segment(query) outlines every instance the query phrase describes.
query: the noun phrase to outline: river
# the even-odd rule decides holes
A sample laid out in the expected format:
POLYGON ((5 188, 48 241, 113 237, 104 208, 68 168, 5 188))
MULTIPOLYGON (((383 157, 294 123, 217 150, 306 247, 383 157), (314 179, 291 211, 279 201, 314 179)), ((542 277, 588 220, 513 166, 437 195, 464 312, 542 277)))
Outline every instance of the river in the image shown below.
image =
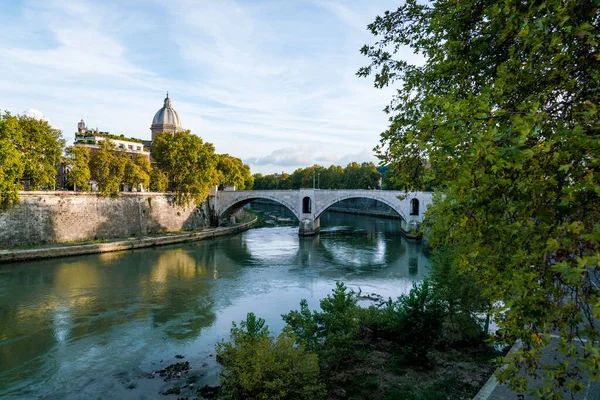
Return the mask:
MULTIPOLYGON (((0 397, 60 399, 99 398, 155 398, 171 384, 148 374, 177 361, 189 361, 192 367, 187 380, 196 386, 216 383, 219 367, 214 358, 214 344, 228 336, 232 321, 241 321, 250 310, 266 320, 272 332, 277 333, 283 325, 280 315, 298 307, 301 299, 306 298, 311 308, 317 308, 319 300, 329 294, 336 281, 342 281, 351 288, 394 298, 408 290, 412 281, 421 281, 428 273, 428 262, 423 245, 405 239, 401 234, 398 220, 326 212, 321 219, 322 232, 314 237, 297 237, 297 226, 279 226, 258 228, 230 237, 181 245, 21 263, 0 265, 0 397)), ((267 206, 254 206, 267 215, 285 216, 281 209, 267 206)))

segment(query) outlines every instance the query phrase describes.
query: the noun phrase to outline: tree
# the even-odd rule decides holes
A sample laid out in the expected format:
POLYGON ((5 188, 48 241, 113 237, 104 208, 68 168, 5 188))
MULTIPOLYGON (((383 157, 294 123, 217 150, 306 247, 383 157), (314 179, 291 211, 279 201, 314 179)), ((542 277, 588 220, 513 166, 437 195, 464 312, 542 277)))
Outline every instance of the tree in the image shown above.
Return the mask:
POLYGON ((204 143, 201 138, 188 131, 173 133, 166 132, 156 136, 152 149, 152 156, 159 168, 166 172, 170 184, 174 192, 174 200, 177 205, 184 205, 192 202, 199 204, 205 200, 208 195, 210 188, 218 182, 218 174, 216 168, 217 161, 214 151, 214 146, 210 143, 204 143))
POLYGON ((282 173, 279 178, 278 185, 278 189, 282 190, 286 190, 290 189, 290 175, 286 173, 282 173))
POLYGON ((103 196, 118 197, 121 190, 126 166, 128 161, 121 152, 117 152, 114 145, 109 139, 101 141, 99 150, 95 152, 91 158, 91 165, 94 178, 98 186, 99 193, 103 196))
POLYGON ((24 163, 20 153, 17 149, 17 144, 23 140, 18 118, 13 116, 6 112, 0 116, 0 210, 4 211, 9 208, 18 203, 19 199, 18 191, 22 187, 19 180, 23 173, 24 169, 24 163))
POLYGON ((322 182, 325 184, 320 186, 325 189, 344 189, 344 169, 340 166, 331 165, 327 170, 327 182, 322 182))
POLYGON ((126 161, 124 173, 123 183, 128 186, 131 191, 133 188, 140 189, 140 186, 147 189, 150 185, 151 164, 148 158, 141 155, 137 155, 126 161))
POLYGON ((350 290, 341 282, 337 282, 331 294, 320 300, 321 311, 310 311, 307 301, 303 299, 300 303, 300 311, 294 310, 281 316, 295 337, 298 344, 305 346, 310 351, 314 351, 330 365, 340 366, 358 351, 356 350, 363 346, 364 342, 360 337, 361 322, 359 316, 358 295, 350 290))
POLYGON ((252 189, 254 183, 254 179, 251 174, 249 166, 245 164, 238 158, 231 156, 228 154, 217 155, 217 169, 219 173, 219 177, 218 179, 221 186, 234 186, 239 190, 248 190, 252 189))
POLYGON ((344 188, 349 189, 360 189, 360 175, 361 177, 360 165, 356 162, 350 162, 344 169, 344 188))
POLYGON ((408 295, 403 295, 393 302, 389 300, 384 310, 385 316, 383 330, 392 338, 408 349, 406 356, 411 363, 428 363, 427 354, 434 346, 439 338, 442 331, 442 325, 447 313, 445 304, 439 297, 438 293, 427 279, 420 284, 414 283, 408 295))
POLYGON ((397 10, 376 18, 369 28, 380 40, 361 50, 372 62, 358 71, 359 76, 375 75, 375 86, 380 88, 400 82, 397 94, 386 109, 391 115, 389 128, 383 133, 378 151, 381 160, 396 164, 400 183, 412 191, 432 184, 443 190, 445 195, 429 211, 431 245, 458 245, 457 266, 470 275, 495 304, 496 319, 506 337, 519 338, 523 344, 500 377, 510 380, 513 388, 524 392, 527 381, 516 378, 518 370, 536 371, 545 370, 550 378, 534 391, 539 397, 556 398, 560 386, 582 390, 583 386, 575 377, 582 370, 597 380, 600 362, 596 321, 600 315, 600 292, 596 285, 599 270, 600 218, 600 154, 598 104, 600 73, 599 50, 600 24, 597 3, 591 0, 549 0, 544 2, 447 0, 422 4, 409 0, 397 10), (561 336, 558 350, 573 360, 554 368, 541 362, 540 350, 549 344, 551 333, 561 336), (397 51, 407 47, 424 56, 424 64, 415 65, 397 57, 397 51), (575 338, 586 337, 585 352, 575 352, 575 338))
POLYGON ((150 190, 160 192, 165 192, 167 188, 167 184, 168 184, 166 175, 156 167, 152 167, 150 173, 150 184, 149 186, 150 190))
POLYGON ((66 149, 67 157, 67 162, 70 168, 68 173, 67 182, 69 186, 73 186, 74 190, 78 190, 86 192, 90 190, 89 182, 91 178, 90 165, 91 157, 88 149, 81 146, 71 146, 66 149))
POLYGON ((441 246, 431 251, 431 263, 430 276, 432 285, 439 299, 446 303, 448 311, 448 328, 445 334, 446 341, 466 341, 477 342, 487 335, 489 327, 489 312, 491 307, 490 300, 482 294, 481 287, 475 283, 473 276, 460 270, 457 265, 457 255, 462 252, 455 247, 447 246, 441 246))
POLYGON ((47 121, 25 116, 18 116, 18 122, 22 135, 22 140, 16 142, 17 148, 23 158, 24 168, 22 179, 26 181, 29 189, 38 190, 44 188, 53 188, 56 184, 57 167, 61 161, 64 145, 64 141, 61 137, 61 131, 57 129, 52 128, 47 121))
POLYGON ((359 188, 364 189, 377 189, 380 187, 381 175, 374 164, 371 162, 363 162, 360 167, 360 175, 359 188))
POLYGON ((290 182, 290 187, 291 189, 296 190, 300 189, 302 186, 303 173, 303 169, 301 168, 297 168, 291 175, 289 180, 290 182))

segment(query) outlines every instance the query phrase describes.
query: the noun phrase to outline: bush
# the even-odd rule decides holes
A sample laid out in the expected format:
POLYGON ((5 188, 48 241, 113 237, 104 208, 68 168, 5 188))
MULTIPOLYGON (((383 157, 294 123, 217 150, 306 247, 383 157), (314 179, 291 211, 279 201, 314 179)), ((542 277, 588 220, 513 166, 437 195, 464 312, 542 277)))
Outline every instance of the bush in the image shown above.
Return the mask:
POLYGON ((306 346, 310 350, 316 352, 326 360, 330 365, 334 367, 346 358, 355 354, 357 347, 365 343, 359 338, 360 328, 360 308, 357 304, 358 297, 355 293, 348 291, 346 286, 342 283, 338 282, 332 293, 320 301, 322 312, 310 311, 306 301, 302 299, 300 311, 292 311, 282 317, 296 337, 298 343, 306 346))
POLYGON ((295 346, 296 337, 287 329, 276 338, 270 335, 264 319, 256 317, 253 313, 248 313, 245 321, 241 322, 239 328, 234 322, 231 331, 232 342, 222 342, 217 345, 217 359, 223 366, 221 385, 221 395, 227 399, 320 399, 325 397, 326 393, 323 385, 319 383, 319 376, 320 372, 317 354, 306 352, 304 345, 295 346))
POLYGON ((427 361, 427 352, 433 347, 440 336, 444 319, 447 315, 445 303, 440 300, 429 281, 425 280, 420 284, 413 283, 413 287, 408 295, 400 296, 396 302, 389 301, 382 314, 381 330, 387 336, 406 348, 411 354, 407 354, 408 358, 417 361, 427 361))

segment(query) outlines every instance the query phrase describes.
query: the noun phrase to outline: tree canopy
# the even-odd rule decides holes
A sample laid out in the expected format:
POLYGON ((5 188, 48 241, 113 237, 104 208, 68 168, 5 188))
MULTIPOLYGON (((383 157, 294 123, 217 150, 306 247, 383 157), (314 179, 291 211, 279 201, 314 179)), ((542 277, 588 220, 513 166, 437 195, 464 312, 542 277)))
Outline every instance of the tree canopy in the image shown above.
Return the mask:
POLYGON ((51 127, 47 121, 37 119, 26 116, 13 116, 6 112, 0 116, 0 209, 5 209, 19 202, 18 191, 23 189, 23 184, 29 189, 36 190, 55 187, 56 181, 57 167, 61 160, 64 143, 60 131, 51 127))
POLYGON ((310 188, 314 187, 321 189, 378 189, 380 185, 381 174, 377 170, 374 164, 370 162, 364 162, 360 164, 353 162, 344 167, 333 165, 327 168, 319 165, 297 169, 290 175, 284 173, 267 175, 257 174, 254 175, 254 189, 259 190, 272 190, 310 188))
POLYGON ((121 190, 125 174, 125 168, 127 164, 127 158, 123 153, 116 151, 115 145, 109 140, 104 140, 99 142, 100 148, 95 152, 91 158, 91 167, 92 175, 98 186, 99 193, 103 196, 118 197, 121 190))
POLYGON ((0 119, 0 209, 4 210, 19 202, 18 190, 22 187, 19 181, 24 171, 24 164, 16 144, 22 140, 22 135, 20 130, 18 118, 4 112, 0 119))
POLYGON ((214 146, 210 143, 204 143, 201 138, 193 134, 189 130, 175 133, 164 132, 156 137, 152 148, 152 157, 166 174, 170 185, 175 194, 174 199, 177 204, 187 204, 192 201, 198 204, 205 200, 208 195, 210 188, 218 182, 217 159, 214 150, 214 146))
POLYGON ((53 188, 56 184, 57 167, 60 163, 65 142, 61 137, 61 131, 57 129, 52 128, 46 120, 40 120, 26 116, 19 116, 18 119, 22 136, 22 140, 17 142, 17 148, 20 152, 24 165, 23 179, 27 185, 29 189, 36 190, 44 188, 53 188))
POLYGON ((91 179, 91 174, 90 167, 91 157, 88 148, 80 146, 71 146, 66 149, 67 158, 66 160, 70 167, 70 170, 68 174, 68 185, 73 187, 74 190, 78 190, 86 192, 90 190, 89 182, 91 179))
POLYGON ((218 181, 221 186, 235 186, 237 190, 251 190, 253 187, 254 179, 250 172, 249 166, 243 163, 241 159, 231 156, 228 154, 219 154, 217 157, 217 161, 218 181))
POLYGON ((511 359, 511 365, 500 375, 520 391, 525 391, 527 381, 516 377, 517 369, 546 370, 550 377, 534 393, 545 398, 556 397, 560 385, 580 390, 584 385, 574 377, 582 370, 597 378, 600 372, 597 328, 594 323, 600 316, 599 292, 597 285, 600 233, 600 157, 598 105, 600 74, 600 17, 595 0, 554 0, 527 2, 508 0, 444 0, 423 4, 409 0, 402 7, 378 17, 368 28, 379 40, 361 50, 372 62, 357 73, 361 76, 373 75, 376 88, 395 84, 399 90, 386 110, 391 115, 389 128, 383 133, 377 150, 381 159, 394 166, 398 181, 408 189, 421 189, 430 184, 445 192, 429 211, 431 243, 435 246, 450 245, 461 249, 456 265, 483 287, 483 294, 495 301, 496 320, 505 336, 521 339, 523 346, 511 359), (578 361, 552 368, 541 361, 540 350, 550 342, 551 334, 560 336, 559 351, 578 361), (419 54, 425 61, 416 65, 401 57, 401 49, 419 54), (575 338, 588 337, 583 354, 574 351, 575 338))
POLYGON ((140 189, 140 185, 145 190, 149 189, 151 177, 151 165, 148 158, 138 154, 131 159, 127 160, 124 173, 124 183, 131 189, 140 189))

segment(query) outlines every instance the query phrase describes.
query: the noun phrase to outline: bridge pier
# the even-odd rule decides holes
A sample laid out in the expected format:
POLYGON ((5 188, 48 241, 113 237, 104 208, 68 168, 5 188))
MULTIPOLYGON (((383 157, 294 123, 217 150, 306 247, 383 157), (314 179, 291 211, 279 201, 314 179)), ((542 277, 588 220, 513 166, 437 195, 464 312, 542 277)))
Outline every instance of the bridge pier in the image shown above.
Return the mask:
POLYGON ((300 220, 299 231, 299 236, 309 236, 316 235, 320 230, 320 218, 313 219, 309 218, 304 218, 300 220))

